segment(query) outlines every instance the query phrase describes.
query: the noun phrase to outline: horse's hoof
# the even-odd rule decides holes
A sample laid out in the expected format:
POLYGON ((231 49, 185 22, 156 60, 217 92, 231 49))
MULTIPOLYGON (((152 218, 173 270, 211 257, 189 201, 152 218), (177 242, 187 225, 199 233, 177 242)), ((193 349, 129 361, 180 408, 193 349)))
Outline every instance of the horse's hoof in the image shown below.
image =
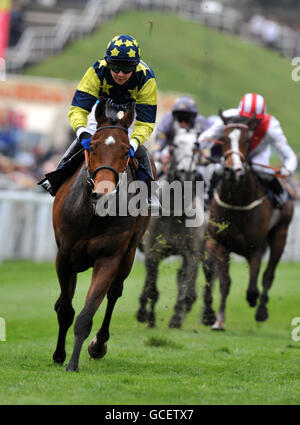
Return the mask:
POLYGON ((180 319, 176 318, 171 318, 170 322, 169 323, 169 328, 181 328, 182 322, 180 319))
POLYGON ((95 349, 96 345, 95 339, 93 339, 88 346, 88 351, 90 356, 95 359, 99 359, 104 357, 106 355, 107 351, 107 343, 102 343, 100 351, 99 349, 95 349))
POLYGON ((211 329, 217 331, 225 331, 225 325, 223 321, 219 320, 218 320, 212 325, 211 329))
POLYGON ((70 362, 67 366, 66 369, 67 372, 79 372, 79 370, 78 366, 73 364, 73 363, 70 362))
POLYGON ((53 355, 53 359, 55 363, 62 364, 64 363, 66 357, 66 353, 64 352, 58 353, 60 352, 55 351, 53 355))
POLYGON ((213 310, 210 311, 206 313, 203 313, 202 318, 202 323, 206 326, 211 326, 215 324, 216 320, 216 316, 213 310))
POLYGON ((267 320, 268 318, 269 317, 267 308, 264 306, 259 306, 256 312, 255 318, 257 322, 262 322, 267 320))
POLYGON ((255 307, 257 303, 257 300, 259 296, 259 293, 257 292, 247 292, 247 296, 246 299, 250 307, 255 307))
POLYGON ((140 310, 142 309, 138 310, 137 315, 136 313, 136 317, 138 321, 143 323, 147 321, 148 317, 147 311, 145 310, 140 310))

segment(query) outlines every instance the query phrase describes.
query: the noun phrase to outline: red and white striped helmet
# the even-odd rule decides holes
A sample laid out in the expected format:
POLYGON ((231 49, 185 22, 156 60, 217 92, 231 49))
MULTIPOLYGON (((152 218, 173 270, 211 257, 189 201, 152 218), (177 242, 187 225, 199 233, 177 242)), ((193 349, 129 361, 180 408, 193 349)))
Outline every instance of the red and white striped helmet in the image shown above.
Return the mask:
POLYGON ((239 112, 240 115, 246 117, 252 117, 255 113, 255 117, 259 119, 263 118, 266 111, 266 106, 264 98, 260 95, 255 93, 248 93, 243 96, 241 100, 238 108, 239 112))

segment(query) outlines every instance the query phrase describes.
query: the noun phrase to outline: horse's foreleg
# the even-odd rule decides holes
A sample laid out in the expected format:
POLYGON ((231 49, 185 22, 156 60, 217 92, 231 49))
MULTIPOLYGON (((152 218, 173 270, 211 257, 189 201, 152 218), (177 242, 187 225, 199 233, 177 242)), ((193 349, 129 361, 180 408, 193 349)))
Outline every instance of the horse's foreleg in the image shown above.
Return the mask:
POLYGON ((204 306, 202 314, 202 323, 207 326, 210 326, 214 324, 216 320, 216 315, 212 307, 213 299, 212 294, 213 286, 216 274, 214 253, 216 244, 215 240, 209 239, 206 244, 204 255, 203 264, 203 270, 205 277, 205 284, 204 288, 203 295, 204 306))
POLYGON ((177 300, 174 309, 174 313, 169 323, 169 328, 180 328, 185 317, 186 311, 190 310, 192 305, 196 298, 196 294, 195 283, 196 278, 198 269, 198 262, 195 262, 192 254, 188 254, 188 256, 184 257, 182 266, 178 272, 177 276, 178 292, 177 300))
POLYGON ((158 271, 159 260, 157 256, 150 253, 146 255, 145 261, 146 275, 145 282, 143 290, 139 300, 140 300, 140 305, 139 309, 137 313, 137 320, 141 322, 148 321, 149 327, 155 327, 155 305, 158 299, 159 294, 156 286, 158 271), (146 306, 150 299, 150 311, 147 311, 146 306))
POLYGON ((56 259, 56 270, 60 285, 61 291, 60 297, 58 299, 55 304, 55 312, 56 310, 59 326, 59 331, 56 349, 53 355, 53 360, 57 363, 62 364, 64 361, 66 356, 65 347, 65 343, 67 332, 73 322, 75 312, 72 306, 72 299, 74 295, 76 284, 77 274, 72 272, 70 263, 67 257, 58 252, 56 259))
POLYGON ((107 342, 109 338, 109 327, 114 307, 117 300, 122 295, 123 287, 123 281, 114 281, 111 286, 107 294, 107 305, 105 314, 102 325, 100 329, 94 339, 90 343, 88 347, 88 351, 91 357, 99 359, 105 356, 107 349, 107 342))
POLYGON ((107 350, 107 342, 109 338, 109 328, 112 315, 115 304, 118 298, 121 297, 123 289, 123 282, 129 274, 134 260, 135 252, 135 247, 126 256, 122 261, 119 268, 120 271, 118 275, 111 285, 111 286, 107 294, 107 305, 105 314, 102 325, 97 333, 95 338, 90 342, 88 349, 90 356, 94 358, 102 358, 106 354, 107 350))
POLYGON ((197 280, 198 268, 200 259, 200 255, 192 252, 191 257, 191 264, 187 267, 189 267, 189 277, 187 291, 185 301, 185 311, 187 312, 191 311, 193 305, 197 298, 196 281, 197 280))
POLYGON ((260 269, 263 252, 261 250, 257 250, 249 259, 248 257, 248 261, 250 273, 249 285, 248 286, 246 298, 250 306, 250 307, 254 307, 256 305, 258 297, 259 297, 259 292, 257 286, 257 282, 258 276, 260 269))
POLYGON ((72 357, 67 367, 67 371, 77 371, 80 353, 84 341, 89 335, 92 327, 93 317, 100 305, 103 299, 107 293, 113 280, 114 280, 118 271, 118 267, 120 263, 120 257, 110 257, 96 261, 93 272, 91 285, 87 295, 84 307, 78 316, 77 316, 74 328, 75 342, 72 357))
POLYGON ((260 302, 258 307, 256 313, 255 317, 256 321, 263 321, 267 320, 268 316, 268 311, 266 305, 269 299, 268 294, 269 289, 270 289, 275 276, 275 270, 277 265, 279 261, 285 246, 287 237, 288 225, 286 224, 281 224, 272 230, 269 237, 270 255, 267 267, 263 275, 263 290, 260 297, 260 302))
POLYGON ((218 268, 220 287, 221 297, 219 310, 217 316, 217 321, 213 324, 212 329, 215 330, 225 330, 225 316, 226 300, 229 292, 231 281, 229 274, 229 263, 230 259, 228 250, 221 245, 217 245, 216 258, 218 268))

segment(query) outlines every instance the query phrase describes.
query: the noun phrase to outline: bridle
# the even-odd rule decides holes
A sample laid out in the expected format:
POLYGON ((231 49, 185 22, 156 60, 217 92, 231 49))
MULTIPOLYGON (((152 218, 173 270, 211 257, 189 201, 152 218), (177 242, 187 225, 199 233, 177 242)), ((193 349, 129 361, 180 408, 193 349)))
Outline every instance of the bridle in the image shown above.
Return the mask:
MULTIPOLYGON (((119 172, 113 167, 109 165, 105 165, 99 166, 93 171, 89 168, 89 154, 87 150, 85 150, 85 154, 87 173, 87 182, 88 184, 91 188, 93 190, 95 185, 94 180, 96 176, 96 175, 99 171, 104 169, 112 171, 115 177, 116 181, 116 190, 119 185, 120 181, 119 180, 119 172)), ((107 126, 98 127, 95 132, 94 134, 95 134, 100 131, 106 129, 119 129, 123 131, 128 135, 128 129, 125 127, 118 125, 105 125, 107 126)), ((121 172, 123 173, 125 172, 129 161, 129 157, 128 159, 125 166, 123 171, 121 172)))
MULTIPOLYGON (((226 160, 228 156, 230 156, 233 154, 237 154, 244 163, 245 159, 245 155, 243 153, 236 149, 230 149, 226 151, 225 151, 223 155, 224 159, 226 160)), ((246 124, 237 123, 235 124, 229 124, 225 127, 229 128, 241 130, 241 131, 244 130, 248 129, 248 126, 244 125, 246 124)))
POLYGON ((231 149, 226 151, 225 151, 223 155, 225 160, 227 159, 227 157, 233 154, 235 154, 239 155, 242 161, 244 162, 245 160, 245 155, 241 152, 238 150, 231 149))
MULTIPOLYGON (((215 200, 217 204, 223 208, 231 210, 240 211, 249 211, 255 208, 260 205, 266 200, 268 196, 266 195, 265 195, 260 198, 255 200, 247 205, 233 205, 225 202, 221 200, 219 194, 215 188, 213 195, 215 200)), ((237 149, 229 149, 223 153, 225 161, 230 155, 235 154, 239 155, 240 159, 244 164, 246 160, 246 158, 245 154, 244 154, 237 149)), ((246 126, 242 124, 237 124, 235 125, 228 125, 230 126, 242 130, 246 128, 246 126)), ((246 167, 248 170, 249 164, 246 163, 246 167)))

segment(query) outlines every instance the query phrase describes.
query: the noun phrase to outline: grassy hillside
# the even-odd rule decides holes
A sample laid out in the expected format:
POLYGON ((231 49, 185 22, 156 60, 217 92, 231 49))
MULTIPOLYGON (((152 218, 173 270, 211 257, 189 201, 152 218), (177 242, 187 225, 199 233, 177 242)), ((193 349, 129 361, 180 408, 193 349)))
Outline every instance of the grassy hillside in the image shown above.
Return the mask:
POLYGON ((209 29, 178 17, 160 12, 147 11, 122 14, 104 25, 89 38, 75 42, 58 55, 47 60, 43 63, 27 69, 26 73, 32 75, 47 76, 79 80, 89 65, 104 55, 108 41, 116 34, 127 33, 136 37, 141 46, 142 57, 155 71, 159 90, 163 92, 169 91, 194 94, 201 112, 206 115, 217 113, 219 108, 235 107, 244 93, 253 91, 261 93, 267 101, 268 111, 280 119, 283 128, 291 144, 297 152, 300 152, 300 122, 299 118, 300 104, 300 82, 294 82, 291 77, 292 68, 290 60, 270 51, 243 41, 238 38, 209 29), (149 20, 153 23, 151 32, 149 20))

